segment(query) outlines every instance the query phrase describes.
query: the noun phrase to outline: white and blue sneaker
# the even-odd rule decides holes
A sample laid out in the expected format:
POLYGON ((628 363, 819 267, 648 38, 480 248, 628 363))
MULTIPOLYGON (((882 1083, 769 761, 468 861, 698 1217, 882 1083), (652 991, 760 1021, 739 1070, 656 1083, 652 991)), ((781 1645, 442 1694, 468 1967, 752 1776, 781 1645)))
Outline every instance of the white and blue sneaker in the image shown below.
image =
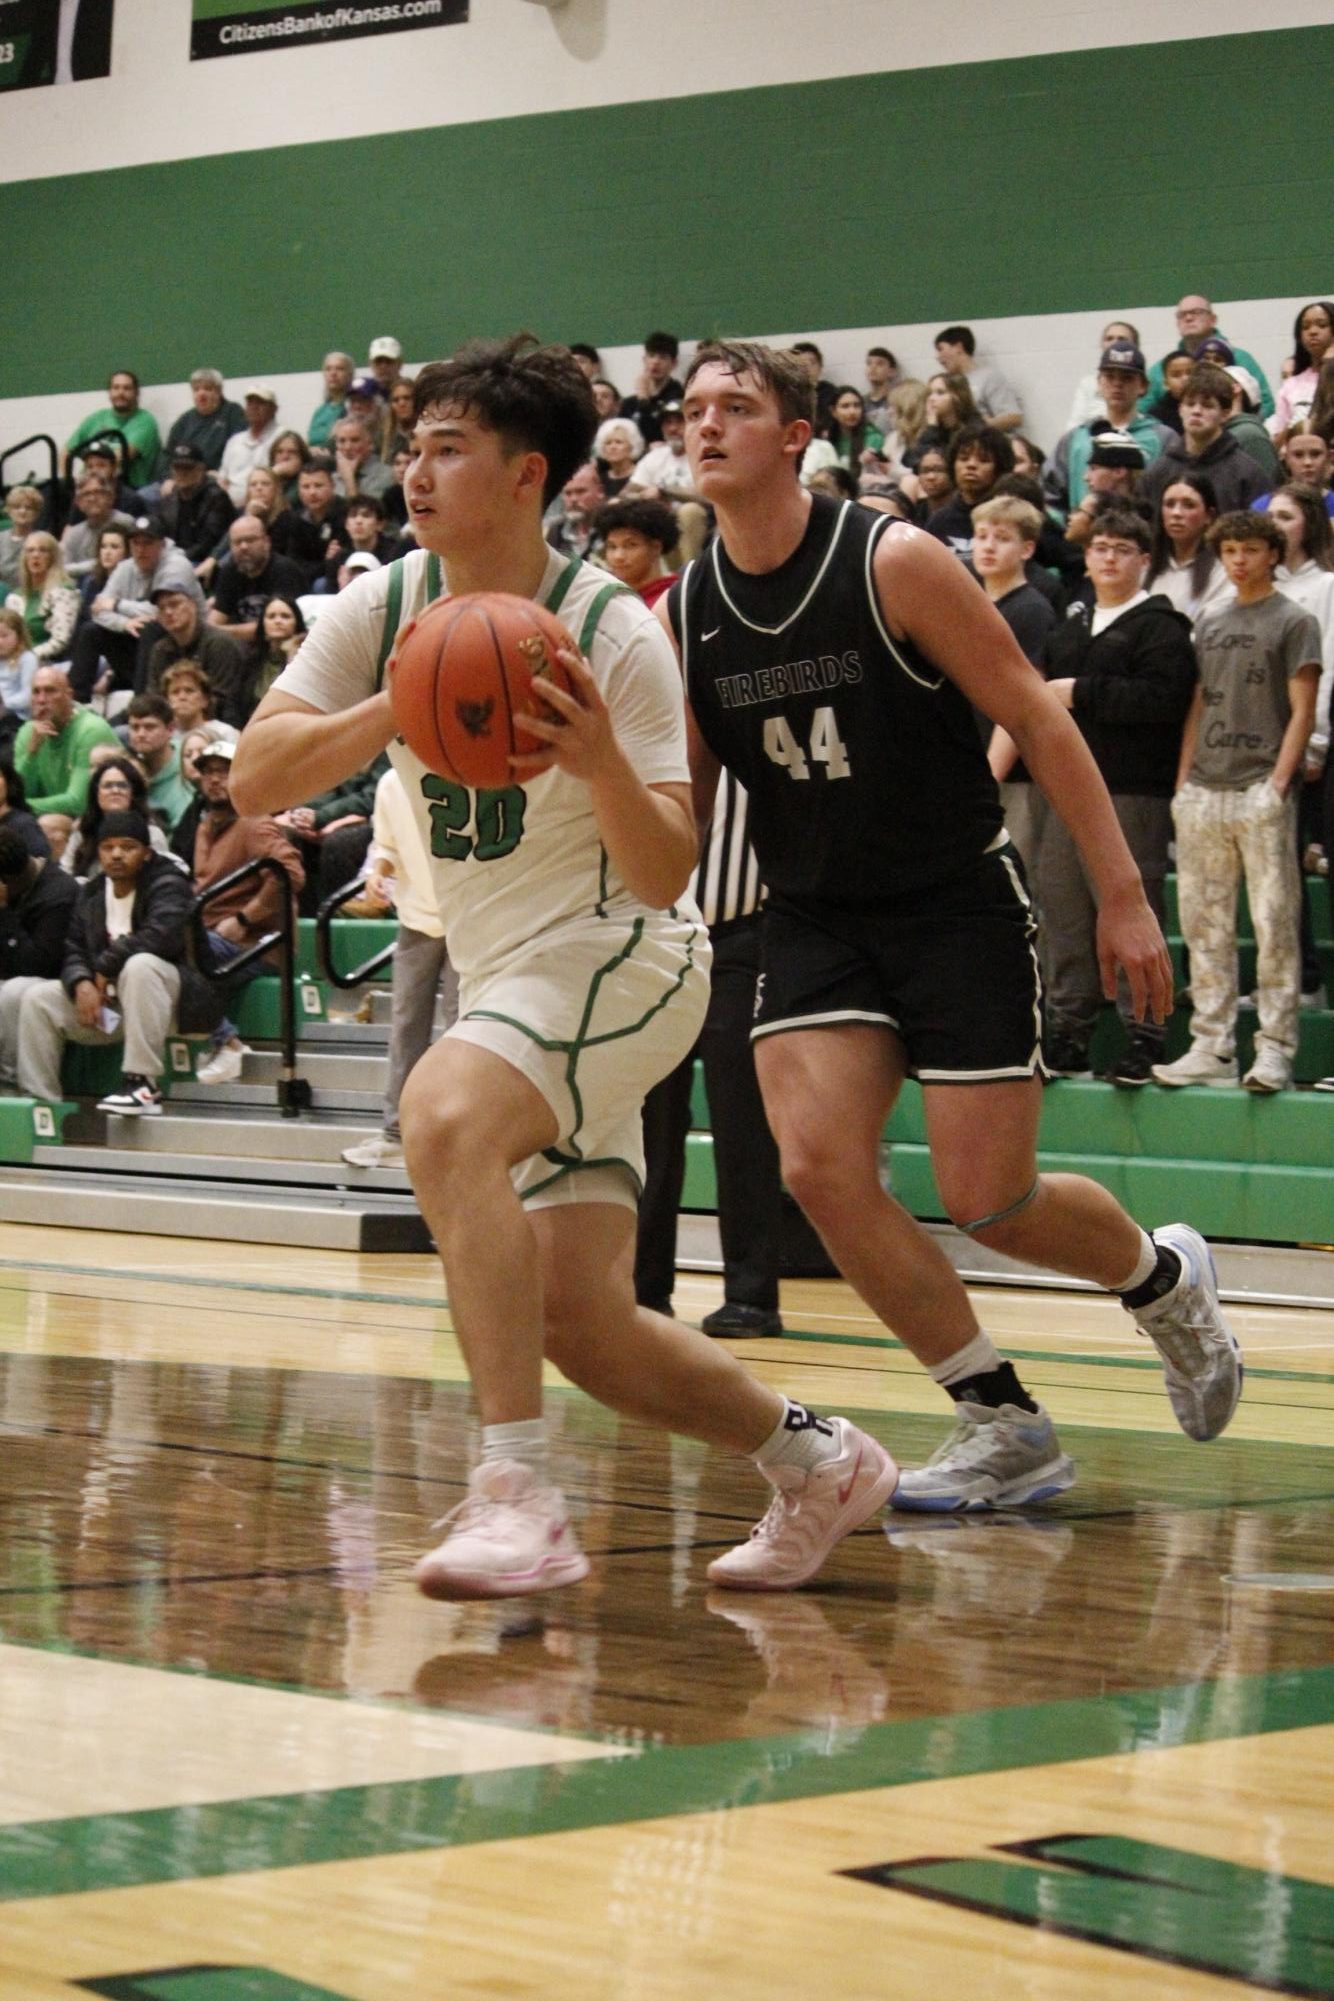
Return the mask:
POLYGON ((893 1509, 906 1511, 943 1512, 1013 1507, 1043 1501, 1069 1489, 1076 1482, 1073 1461, 1062 1451, 1049 1415, 1040 1407, 1033 1413, 1011 1404, 995 1408, 963 1401, 956 1406, 956 1427, 924 1466, 903 1472, 889 1503, 893 1509))
POLYGON ((1185 1224, 1171 1224, 1152 1232, 1153 1242, 1171 1248, 1181 1260, 1182 1274, 1175 1288, 1157 1300, 1130 1310, 1141 1331, 1153 1342, 1163 1362, 1169 1401, 1181 1429, 1198 1443, 1214 1439, 1226 1428, 1241 1398, 1244 1370, 1240 1346, 1219 1305, 1215 1267, 1209 1247, 1197 1231, 1185 1224))

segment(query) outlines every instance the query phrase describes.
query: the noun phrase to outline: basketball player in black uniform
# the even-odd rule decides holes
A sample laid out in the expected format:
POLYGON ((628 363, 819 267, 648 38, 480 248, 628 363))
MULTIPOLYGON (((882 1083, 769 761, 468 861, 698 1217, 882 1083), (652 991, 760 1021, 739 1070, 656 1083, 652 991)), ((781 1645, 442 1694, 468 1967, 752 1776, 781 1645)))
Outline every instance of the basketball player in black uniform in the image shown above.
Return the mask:
POLYGON ((1146 1235, 1102 1186, 1079 1176, 1037 1174, 1036 1143, 1041 1093, 1040 998, 1032 912, 968 705, 976 703, 1022 743, 1029 770, 1073 832, 1099 899, 1100 956, 1107 995, 1124 966, 1137 1013, 1163 1018, 1171 1003, 1171 961, 1102 782, 1072 718, 1033 671, 989 601, 946 550, 905 523, 805 491, 796 477, 813 418, 809 385, 795 357, 749 342, 701 346, 685 387, 686 442, 697 491, 714 507, 720 534, 658 608, 683 657, 697 818, 703 823, 723 764, 750 794, 752 838, 769 891, 754 1036, 759 1076, 787 1182, 850 1282, 956 1402, 956 1428, 926 1466, 902 1474, 893 1505, 932 1510, 1021 1505, 1069 1488, 1075 1475, 1050 1422, 978 1325, 961 1281, 937 1244, 880 1187, 877 1156, 883 1125, 906 1074, 920 1079, 935 1178, 950 1218, 980 1243, 1114 1290, 1161 1353, 1176 1420, 1200 1441, 1223 1431, 1241 1394, 1241 1353, 1219 1309, 1209 1247, 1185 1224, 1146 1235))

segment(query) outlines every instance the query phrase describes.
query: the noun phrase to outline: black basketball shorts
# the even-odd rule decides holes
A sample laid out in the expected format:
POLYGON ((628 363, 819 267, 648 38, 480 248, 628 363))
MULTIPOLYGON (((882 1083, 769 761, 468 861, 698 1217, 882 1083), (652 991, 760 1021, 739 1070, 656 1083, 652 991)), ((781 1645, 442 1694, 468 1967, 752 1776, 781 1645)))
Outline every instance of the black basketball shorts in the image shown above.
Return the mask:
POLYGON ((983 854, 967 873, 907 895, 864 905, 819 906, 773 897, 764 908, 762 966, 752 1038, 846 1023, 866 1023, 890 1028, 903 1042, 910 1071, 924 1083, 977 1083, 1029 1077, 1040 1072, 1041 988, 1036 949, 1036 922, 1017 853, 1008 842, 983 854))

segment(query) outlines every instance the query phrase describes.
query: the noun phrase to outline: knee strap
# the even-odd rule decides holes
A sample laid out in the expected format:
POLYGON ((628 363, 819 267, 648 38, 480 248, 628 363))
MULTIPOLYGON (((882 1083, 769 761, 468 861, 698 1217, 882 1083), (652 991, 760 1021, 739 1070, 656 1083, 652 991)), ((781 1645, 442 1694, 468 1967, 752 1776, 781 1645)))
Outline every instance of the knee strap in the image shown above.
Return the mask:
POLYGON ((997 1211, 970 1222, 956 1224, 957 1228, 965 1234, 975 1234, 988 1227, 1007 1220, 1024 1209, 1035 1199, 1039 1188, 1039 1177, 1034 1182, 1025 1194, 1015 1201, 997 1211))

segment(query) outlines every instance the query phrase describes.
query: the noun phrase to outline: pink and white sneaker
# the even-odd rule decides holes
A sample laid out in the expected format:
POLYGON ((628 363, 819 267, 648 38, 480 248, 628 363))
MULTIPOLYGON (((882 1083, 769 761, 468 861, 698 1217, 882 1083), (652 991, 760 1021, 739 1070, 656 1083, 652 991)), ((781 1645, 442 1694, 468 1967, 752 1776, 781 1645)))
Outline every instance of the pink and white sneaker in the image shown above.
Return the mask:
POLYGON ((814 1470, 783 1464, 765 1473, 777 1490, 770 1506, 748 1540, 709 1564, 707 1574, 713 1584, 744 1590, 791 1590, 814 1578, 837 1543, 873 1516, 893 1492, 900 1473, 895 1461, 878 1442, 841 1417, 833 1417, 841 1450, 814 1470))
POLYGON ((439 1600, 467 1600, 524 1595, 579 1581, 588 1575, 589 1564, 575 1536, 564 1497, 556 1487, 541 1484, 531 1468, 519 1461, 500 1460, 480 1463, 470 1476, 468 1497, 438 1525, 450 1527, 444 1541, 419 1561, 414 1576, 423 1595, 439 1600))

